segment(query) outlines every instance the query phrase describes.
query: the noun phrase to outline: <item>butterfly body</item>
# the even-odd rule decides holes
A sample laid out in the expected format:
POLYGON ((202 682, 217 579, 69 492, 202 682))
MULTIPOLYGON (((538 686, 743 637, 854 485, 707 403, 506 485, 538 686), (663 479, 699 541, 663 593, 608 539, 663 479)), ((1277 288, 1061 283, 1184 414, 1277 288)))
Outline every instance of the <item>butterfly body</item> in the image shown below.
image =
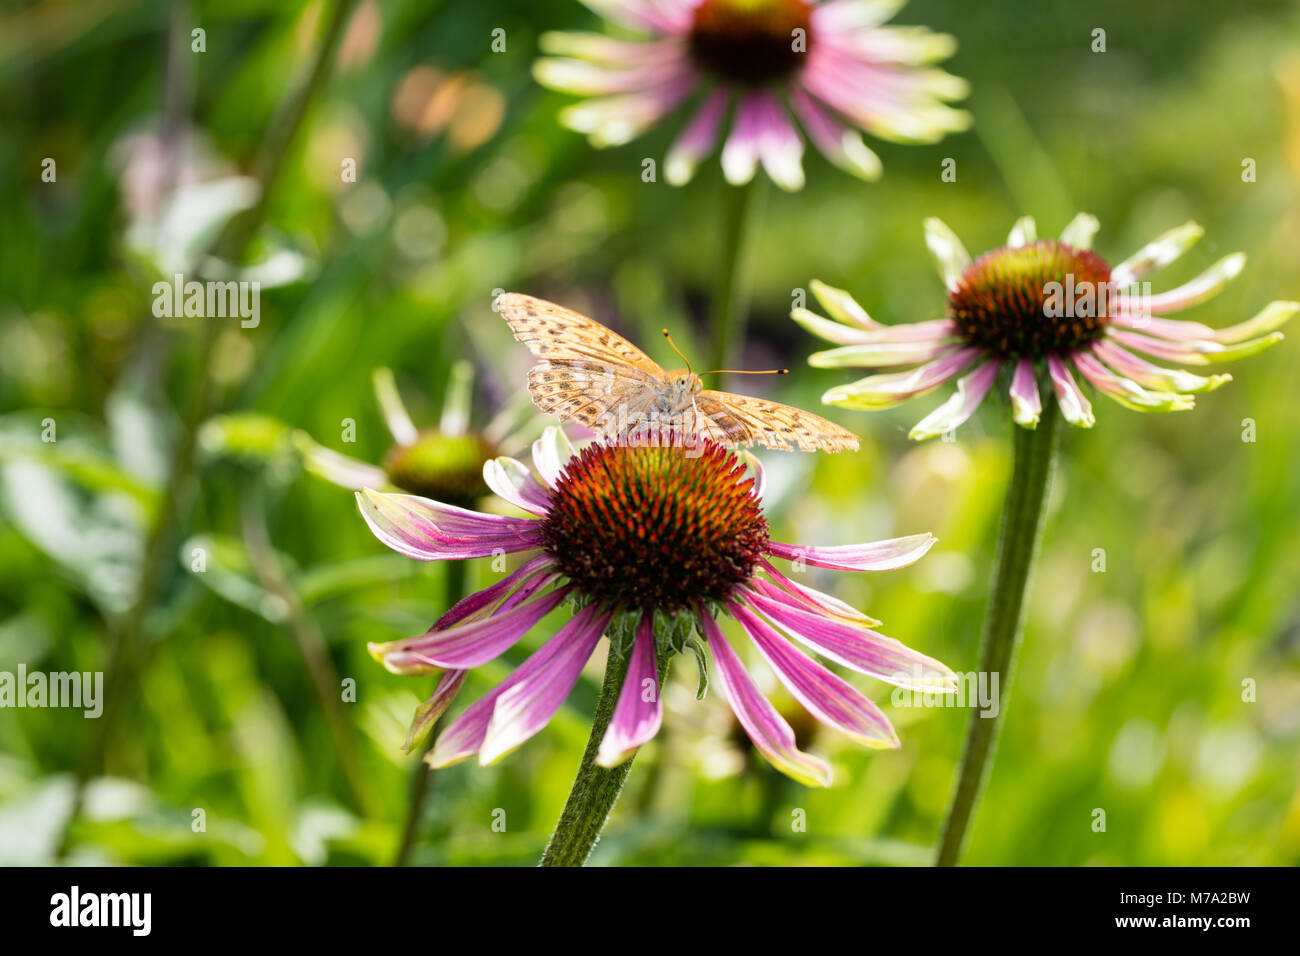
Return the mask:
POLYGON ((651 428, 707 438, 731 448, 758 443, 777 450, 857 450, 859 441, 851 432, 814 414, 772 401, 704 388, 700 377, 687 369, 665 370, 638 348, 597 321, 547 301, 513 292, 500 295, 494 307, 503 314, 516 338, 541 361, 528 372, 529 389, 535 405, 544 412, 583 424, 607 441, 651 428))

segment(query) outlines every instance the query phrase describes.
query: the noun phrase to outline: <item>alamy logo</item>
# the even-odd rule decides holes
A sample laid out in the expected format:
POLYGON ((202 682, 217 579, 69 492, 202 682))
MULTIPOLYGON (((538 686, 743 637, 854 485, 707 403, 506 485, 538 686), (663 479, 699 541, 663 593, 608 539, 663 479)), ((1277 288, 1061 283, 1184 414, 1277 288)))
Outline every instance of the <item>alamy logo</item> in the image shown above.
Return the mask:
POLYGON ((256 328, 260 321, 260 282, 184 281, 184 275, 177 273, 172 282, 160 281, 153 284, 152 291, 154 296, 153 315, 159 318, 199 317, 208 318, 221 318, 238 317, 242 328, 256 328))
POLYGON ((82 708, 86 718, 100 718, 103 707, 103 672, 28 672, 24 664, 19 664, 17 672, 0 671, 0 708, 82 708))
POLYGON ((77 885, 73 885, 68 893, 56 893, 51 898, 50 925, 56 927, 130 927, 134 936, 148 936, 151 931, 151 893, 81 893, 77 885))
POLYGON ((1127 315, 1139 320, 1150 316, 1151 282, 1134 283, 1123 290, 1111 282, 1097 283, 1087 280, 1076 281, 1074 274, 1066 273, 1063 283, 1055 280, 1045 283, 1043 290, 1043 315, 1049 318, 1104 318, 1127 315))

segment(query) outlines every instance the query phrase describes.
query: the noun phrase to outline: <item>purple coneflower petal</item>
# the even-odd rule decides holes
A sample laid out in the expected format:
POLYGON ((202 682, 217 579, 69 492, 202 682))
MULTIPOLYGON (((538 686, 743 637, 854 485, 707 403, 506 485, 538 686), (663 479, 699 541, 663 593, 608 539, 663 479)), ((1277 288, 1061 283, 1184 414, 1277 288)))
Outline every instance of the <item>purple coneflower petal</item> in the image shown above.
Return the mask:
POLYGON ((417 441, 419 433, 411 419, 397 389, 394 375, 391 369, 384 367, 374 369, 372 376, 373 388, 387 427, 395 443, 402 446, 409 446, 417 441))
POLYGON ((670 185, 681 185, 690 180, 699 164, 713 152, 731 95, 729 89, 720 87, 708 95, 670 148, 665 159, 665 178, 670 185))
POLYGON ((870 62, 915 66, 927 64, 950 57, 957 49, 956 39, 948 34, 935 33, 923 28, 885 28, 860 28, 837 31, 820 30, 817 35, 817 42, 824 46, 830 46, 848 55, 870 62))
POLYGON ((930 549, 937 539, 929 532, 920 534, 859 544, 839 546, 805 546, 769 541, 766 553, 789 560, 831 569, 861 571, 882 571, 900 568, 914 563, 930 549))
POLYGON ((662 706, 658 682, 652 614, 645 614, 639 623, 625 679, 608 728, 601 742, 596 761, 598 765, 609 768, 623 763, 641 746, 656 735, 662 723, 662 706))
POLYGON ((804 148, 801 137, 787 113, 770 93, 758 93, 759 118, 758 123, 758 147, 763 168, 775 184, 787 191, 797 191, 803 187, 805 181, 801 161, 804 148))
POLYGON ((1022 358, 1017 362, 1010 388, 1010 395, 1013 412, 1013 419, 1016 424, 1029 428, 1035 428, 1040 418, 1042 408, 1041 399, 1037 384, 1033 361, 1027 358, 1022 358))
POLYGON ((1048 367, 1060 409, 1067 422, 1078 427, 1090 428, 1096 423, 1090 403, 1074 381, 1064 363, 1056 355, 1049 355, 1047 359, 1048 367))
POLYGON ((731 130, 722 151, 721 160, 725 178, 729 184, 738 186, 749 182, 756 171, 759 159, 761 122, 763 111, 763 100, 760 94, 750 94, 741 100, 737 107, 731 130))
POLYGON ((547 31, 538 38, 539 49, 544 53, 556 56, 576 57, 609 66, 626 67, 660 63, 681 58, 685 52, 682 42, 675 38, 656 40, 621 40, 595 33, 583 32, 547 31))
POLYGON ((1197 277, 1174 289, 1153 295, 1145 300, 1148 312, 1173 312, 1192 306, 1217 294, 1224 285, 1241 272, 1246 260, 1245 254, 1238 252, 1223 258, 1197 277))
POLYGON ((758 751, 778 770, 809 786, 829 786, 832 778, 830 768, 823 760, 799 750, 792 728, 758 689, 707 609, 701 609, 699 615, 716 668, 719 684, 737 719, 758 751))
POLYGON ((939 100, 963 98, 969 91, 966 81, 938 69, 918 70, 893 68, 865 63, 824 44, 812 49, 798 81, 805 89, 865 130, 883 139, 911 143, 935 142, 946 133, 964 130, 970 126, 970 114, 950 108, 939 100))
MULTIPOLYGON (((571 628, 578 619, 577 614, 558 633, 531 655, 503 681, 460 714, 439 736, 433 749, 424 759, 434 769, 451 765, 478 753, 483 745, 498 699, 513 687, 568 662, 575 642, 571 628)), ((588 616, 593 609, 589 606, 578 614, 588 616)), ((599 636, 590 643, 593 648, 599 636)))
MULTIPOLYGON (((884 368, 910 366, 929 361, 953 351, 951 340, 944 338, 927 340, 907 341, 875 341, 844 346, 812 353, 807 360, 811 366, 819 368, 884 368)), ((899 330, 907 327, 898 325, 899 330)))
POLYGON ((1108 338, 1150 355, 1172 361, 1195 365, 1207 365, 1215 360, 1216 354, 1224 351, 1224 347, 1217 342, 1201 339, 1174 341, 1156 338, 1119 328, 1109 327, 1106 333, 1108 338))
POLYGON ((431 629, 420 637, 382 643, 368 643, 368 652, 391 673, 402 675, 430 673, 440 669, 470 669, 494 659, 514 644, 538 622, 566 598, 568 590, 558 589, 533 600, 483 618, 456 625, 445 629, 431 629))
POLYGON ((791 86, 788 95, 791 106, 806 132, 821 153, 835 165, 867 181, 878 180, 883 172, 883 166, 877 154, 866 146, 859 132, 839 122, 823 110, 799 86, 791 86))
POLYGON ((868 746, 898 748, 900 744, 889 721, 877 706, 846 681, 792 646, 756 615, 739 603, 733 602, 728 607, 787 689, 815 718, 868 746))
POLYGON ((671 59, 623 68, 610 67, 572 58, 549 57, 537 60, 533 66, 533 73, 538 82, 552 89, 573 94, 605 96, 619 94, 630 94, 654 88, 675 79, 681 75, 685 64, 678 60, 671 59))
POLYGON ((1290 301, 1273 301, 1249 320, 1218 330, 1214 334, 1215 340, 1226 345, 1243 345, 1266 342, 1270 344, 1280 340, 1280 333, 1275 338, 1273 333, 1300 311, 1300 302, 1290 301))
POLYGON ((684 0, 582 0, 585 4, 603 17, 624 26, 647 28, 655 32, 673 35, 685 34, 691 26, 693 4, 684 0))
POLYGON ((1036 220, 1031 216, 1020 217, 1014 224, 1007 238, 1007 247, 1018 248, 1036 241, 1037 237, 1036 220))
POLYGON ((463 670, 445 671, 441 676, 433 695, 418 706, 403 746, 403 751, 408 754, 413 748, 447 710, 462 687, 468 671, 463 670))
POLYGON ((1139 311, 1145 304, 1142 300, 1128 296, 1119 296, 1116 301, 1118 312, 1109 318, 1112 324, 1176 342, 1196 340, 1214 340, 1215 330, 1198 322, 1182 320, 1169 320, 1139 311))
POLYGON ((960 348, 953 345, 951 352, 922 366, 905 372, 886 373, 868 376, 855 382, 829 389, 823 396, 823 403, 847 407, 873 410, 892 407, 932 390, 955 376, 984 353, 983 349, 975 347, 960 348))
POLYGON ((483 469, 484 481, 494 493, 522 510, 538 515, 545 515, 550 510, 550 491, 537 480, 525 465, 510 457, 499 457, 485 462, 483 469))
POLYGON ((1093 239, 1100 228, 1100 222, 1095 216, 1085 213, 1078 213, 1063 230, 1060 237, 1060 241, 1078 250, 1087 250, 1091 249, 1093 239))
POLYGON ((561 122, 579 132, 587 134, 594 145, 601 147, 621 145, 637 137, 685 99, 697 85, 697 77, 691 68, 683 65, 681 74, 672 80, 654 88, 630 94, 591 99, 566 108, 560 114, 561 122))
POLYGON ((539 438, 532 443, 532 455, 535 469, 549 487, 554 488, 568 463, 577 453, 563 429, 558 426, 548 426, 539 438))
POLYGON ((971 264, 971 259, 959 237, 942 220, 931 216, 924 221, 925 241, 939 268, 940 274, 948 290, 955 289, 963 273, 971 264))
POLYGON ((363 517, 377 538, 393 550, 419 560, 463 559, 532 549, 537 546, 537 523, 533 520, 481 514, 412 495, 382 493, 365 488, 356 495, 363 517))
POLYGON ((515 673, 516 680, 497 697, 479 752, 479 762, 486 767, 519 746, 543 728, 567 698, 600 639, 611 615, 590 604, 578 612, 534 657, 541 655, 552 644, 559 642, 557 649, 548 656, 544 664, 525 674, 526 661, 515 673))
POLYGON ((1147 387, 1159 390, 1193 394, 1210 391, 1231 380, 1232 376, 1228 374, 1219 374, 1208 377, 1199 376, 1182 369, 1170 369, 1150 363, 1131 353, 1112 342, 1102 339, 1093 344, 1091 352, 1113 370, 1147 387))
POLYGON ((807 609, 790 601, 784 601, 750 590, 744 590, 744 599, 781 630, 825 657, 861 673, 898 686, 946 693, 956 691, 957 677, 946 665, 882 634, 807 609))
POLYGON ((750 586, 772 596, 776 596, 775 592, 782 591, 806 604, 810 608, 842 619, 854 623, 869 627, 879 626, 882 622, 873 618, 834 596, 807 585, 799 584, 783 574, 765 558, 760 558, 760 565, 773 582, 767 582, 757 578, 751 578, 750 586))
POLYGON ((437 620, 434 629, 445 629, 463 621, 478 618, 489 612, 504 596, 542 571, 552 566, 553 561, 550 555, 543 553, 531 558, 512 573, 494 584, 467 596, 459 601, 437 620))
POLYGON ((1072 354, 1072 361, 1076 369, 1098 389, 1124 406, 1139 411, 1167 411, 1188 410, 1194 407, 1194 398, 1190 395, 1170 391, 1154 392, 1148 391, 1133 381, 1115 374, 1090 354, 1081 351, 1072 354))
POLYGON ((969 374, 958 380, 955 393, 942 405, 927 416, 910 431, 909 438, 913 440, 922 440, 938 436, 954 429, 969 419, 980 405, 993 384, 1001 365, 1001 360, 994 359, 985 363, 969 374))
POLYGON ((1171 263, 1179 257, 1204 234, 1203 227, 1194 222, 1189 222, 1166 232, 1112 269, 1111 279, 1119 288, 1125 288, 1144 275, 1171 263))
POLYGON ((306 469, 334 484, 353 491, 359 491, 364 488, 379 488, 389 486, 386 472, 377 466, 344 455, 322 446, 304 432, 294 432, 293 442, 303 457, 306 469))
POLYGON ((833 319, 869 331, 880 331, 888 328, 870 317, 863 307, 846 291, 828 285, 815 279, 810 282, 810 288, 822 306, 833 319))

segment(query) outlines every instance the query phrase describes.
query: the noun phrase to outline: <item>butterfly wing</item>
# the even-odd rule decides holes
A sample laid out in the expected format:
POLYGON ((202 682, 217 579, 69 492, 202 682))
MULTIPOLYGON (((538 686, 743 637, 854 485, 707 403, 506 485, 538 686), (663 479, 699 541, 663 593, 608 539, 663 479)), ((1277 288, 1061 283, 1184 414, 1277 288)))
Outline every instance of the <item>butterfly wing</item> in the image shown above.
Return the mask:
POLYGON ((859 449, 858 436, 840 426, 810 412, 765 399, 712 390, 703 390, 694 397, 698 414, 694 421, 696 433, 731 447, 757 443, 776 450, 789 451, 792 445, 798 450, 835 452, 859 449))
POLYGON ((528 386, 535 406, 544 413, 556 415, 562 420, 575 420, 608 441, 636 426, 645 416, 656 395, 652 380, 643 372, 594 362, 560 359, 542 361, 528 372, 528 386))
POLYGON ((548 301, 517 293, 505 293, 496 300, 497 307, 510 326, 516 340, 526 345, 533 354, 542 360, 584 362, 630 368, 653 377, 663 376, 663 369, 638 348, 597 321, 548 301))

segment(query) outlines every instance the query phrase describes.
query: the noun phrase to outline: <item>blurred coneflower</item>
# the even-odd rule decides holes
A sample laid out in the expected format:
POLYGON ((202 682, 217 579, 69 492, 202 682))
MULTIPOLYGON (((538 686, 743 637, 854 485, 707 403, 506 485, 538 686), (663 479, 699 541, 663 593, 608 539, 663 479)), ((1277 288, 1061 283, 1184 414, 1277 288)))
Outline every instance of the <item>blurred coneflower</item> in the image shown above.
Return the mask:
POLYGON ((417 724, 429 724, 445 709, 466 671, 500 656, 552 611, 567 602, 577 608, 571 619, 509 676, 446 727, 425 759, 434 768, 475 756, 486 766, 540 732, 563 703, 603 636, 611 637, 605 683, 584 765, 622 769, 604 809, 572 805, 597 786, 575 788, 554 842, 565 842, 564 853, 547 854, 551 862, 582 862, 590 848, 584 837, 560 840, 566 822, 581 817, 592 844, 613 802, 632 754, 657 733, 663 716, 659 689, 672 656, 687 649, 712 656, 717 683, 754 745, 777 769, 808 785, 828 785, 832 775, 826 762, 797 748, 791 727, 762 695, 714 617, 722 613, 735 619, 792 694, 815 718, 871 747, 896 747, 898 741, 885 715, 855 687, 796 647, 794 641, 851 670, 895 684, 953 692, 956 678, 946 666, 872 630, 876 622, 827 594, 791 581, 769 561, 774 557, 845 570, 886 570, 912 563, 928 550, 934 539, 929 533, 847 547, 805 547, 771 541, 760 498, 761 468, 751 460, 752 475, 734 454, 708 441, 700 448, 630 441, 590 446, 576 454, 561 430, 551 427, 533 445, 533 461, 540 480, 514 458, 496 458, 484 467, 484 478, 496 494, 536 517, 527 518, 478 513, 422 497, 363 490, 357 500, 370 528, 386 546, 416 559, 453 561, 515 552, 528 556, 518 571, 453 606, 425 635, 371 646, 371 653, 394 674, 444 674, 438 692, 417 714, 417 724))
POLYGON ((847 293, 815 282, 812 289, 834 321, 800 308, 791 313, 796 322, 840 347, 811 355, 814 367, 896 369, 829 390, 822 399, 829 404, 872 410, 891 407, 929 392, 961 374, 954 396, 910 430, 912 439, 933 438, 967 421, 999 379, 1008 395, 1014 421, 1025 428, 1036 428, 1044 409, 1041 385, 1052 392, 1063 416, 1072 425, 1089 429, 1095 423, 1091 404, 1074 376, 1078 375, 1119 404, 1142 412, 1192 409, 1195 394, 1215 389, 1232 378, 1224 373, 1204 376, 1154 363, 1136 353, 1184 365, 1201 366, 1243 358, 1268 348, 1284 338, 1278 328, 1300 309, 1300 303, 1275 301, 1249 320, 1222 329, 1163 317, 1197 304, 1216 294, 1245 265, 1243 253, 1229 254, 1193 280, 1166 292, 1150 295, 1141 279, 1175 260, 1203 234, 1201 226, 1191 222, 1167 232, 1113 268, 1090 248, 1099 221, 1080 213, 1057 239, 1038 239, 1033 218, 1017 221, 1005 245, 972 261, 958 237, 938 219, 926 220, 926 238, 947 288, 947 318, 889 326, 878 323, 847 293))
POLYGON ((537 433, 526 424, 518 428, 524 403, 507 405, 480 430, 471 428, 469 411, 473 384, 473 366, 467 360, 453 364, 437 427, 418 429, 413 422, 399 394, 392 371, 384 367, 374 370, 373 381, 376 398, 394 443, 377 466, 326 448, 302 431, 295 433, 294 442, 308 470, 339 486, 355 491, 367 488, 408 492, 467 507, 490 492, 482 477, 484 463, 502 453, 526 448, 528 437, 537 433))
POLYGON ((540 40, 547 57, 536 62, 535 75, 544 86, 593 98, 564 110, 562 121, 600 146, 620 145, 638 136, 697 94, 702 97, 667 155, 665 177, 673 185, 687 182, 700 162, 713 152, 733 103, 735 111, 721 156, 725 176, 733 185, 749 182, 760 163, 773 181, 789 191, 803 187, 803 141, 791 115, 826 158, 863 179, 876 179, 882 170, 878 157, 862 141, 859 130, 890 141, 930 143, 969 126, 969 115, 942 102, 966 96, 966 82, 930 65, 952 54, 954 38, 921 28, 881 26, 903 3, 852 0, 585 0, 588 6, 612 22, 651 34, 651 40, 623 40, 591 33, 547 33, 540 40))
POLYGON ((1199 366, 1246 357, 1273 346, 1284 337, 1278 329, 1300 309, 1300 303, 1276 300, 1248 321, 1220 329, 1163 317, 1206 300, 1242 270, 1245 258, 1240 252, 1226 256, 1196 278, 1169 291, 1151 295, 1143 277, 1175 260, 1204 233, 1192 221, 1164 234, 1113 268, 1090 248, 1100 223, 1090 215, 1078 214, 1056 240, 1038 240, 1032 217, 1016 222, 1005 245, 972 261, 957 235, 937 219, 926 220, 926 242, 937 261, 948 292, 946 318, 887 327, 873 320, 849 294, 814 282, 814 292, 833 319, 797 308, 791 316, 806 328, 840 347, 809 357, 815 366, 896 369, 829 390, 823 401, 860 409, 886 409, 928 392, 961 374, 954 396, 911 429, 910 437, 919 440, 946 434, 968 419, 1000 379, 1015 421, 1013 467, 1006 494, 996 560, 982 636, 981 673, 1002 675, 1002 704, 997 714, 971 718, 954 794, 936 856, 938 865, 956 864, 985 779, 1008 694, 1013 660, 1023 623, 1025 599, 1042 532, 1044 510, 1055 465, 1057 412, 1072 425, 1089 429, 1094 423, 1093 408, 1074 377, 1075 373, 1120 404, 1143 412, 1191 409, 1196 393, 1212 390, 1230 379, 1226 374, 1203 376, 1152 362, 1136 353, 1185 365, 1199 366))

